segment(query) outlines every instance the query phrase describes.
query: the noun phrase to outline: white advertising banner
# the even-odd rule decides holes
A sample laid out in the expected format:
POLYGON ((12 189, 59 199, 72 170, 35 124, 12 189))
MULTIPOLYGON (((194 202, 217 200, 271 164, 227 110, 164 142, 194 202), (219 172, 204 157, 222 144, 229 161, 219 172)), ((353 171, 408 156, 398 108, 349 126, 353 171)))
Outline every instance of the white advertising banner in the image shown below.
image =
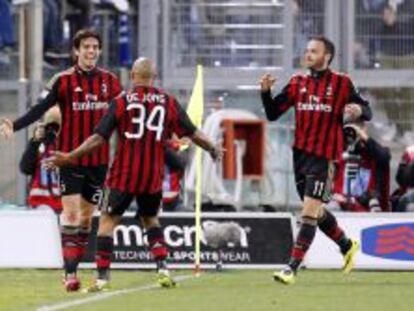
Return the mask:
POLYGON ((57 217, 52 211, 44 210, 21 210, 17 211, 5 210, 0 212, 0 268, 62 268, 61 247, 57 217))
MULTIPOLYGON (((393 269, 414 270, 414 213, 394 213, 390 214, 380 213, 336 213, 339 224, 349 236, 360 241, 361 247, 360 251, 356 257, 356 268, 363 269, 393 269)), ((343 258, 336 244, 329 239, 319 230, 318 230, 314 241, 306 256, 305 265, 309 268, 341 268, 343 263, 343 258)))
MULTIPOLYGON (((219 254, 226 268, 273 268, 280 267, 288 262, 293 240, 293 216, 289 213, 225 213, 203 212, 202 219, 201 264, 203 268, 215 267, 219 254), (226 240, 229 232, 223 229, 212 236, 212 231, 210 231, 210 240, 222 240, 220 248, 207 242, 206 233, 209 226, 215 226, 217 231, 217 224, 233 224, 237 226, 237 240, 230 242, 226 240)), ((127 213, 114 231, 114 249, 111 267, 116 268, 154 268, 154 262, 147 245, 144 231, 134 217, 134 213, 127 213)), ((160 219, 164 229, 165 240, 169 250, 169 265, 174 268, 194 268, 194 248, 195 234, 194 213, 176 213, 162 213, 160 219)), ((93 232, 90 237, 89 244, 90 246, 81 267, 94 267, 95 237, 99 218, 95 217, 93 223, 93 232)))

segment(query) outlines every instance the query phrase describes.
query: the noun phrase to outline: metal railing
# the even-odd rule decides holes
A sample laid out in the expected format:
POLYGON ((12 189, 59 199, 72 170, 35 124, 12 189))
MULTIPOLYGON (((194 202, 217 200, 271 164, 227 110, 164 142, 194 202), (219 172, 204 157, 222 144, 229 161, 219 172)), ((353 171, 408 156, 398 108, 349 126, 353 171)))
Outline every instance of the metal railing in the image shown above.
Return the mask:
MULTIPOLYGON (((9 64, 3 64, 4 67, 0 66, 0 118, 6 117, 12 119, 26 110, 28 101, 29 71, 31 72, 31 78, 35 77, 36 71, 35 64, 30 64, 25 60, 29 59, 28 55, 35 49, 36 44, 29 45, 28 35, 33 27, 29 27, 36 24, 36 15, 39 11, 38 3, 41 11, 41 2, 37 1, 14 1, 16 6, 13 9, 14 15, 15 35, 17 39, 16 52, 10 53, 9 64), (30 23, 28 17, 31 13, 30 23)), ((26 178, 18 172, 18 165, 22 150, 24 150, 27 140, 27 131, 21 131, 8 141, 0 138, 0 168, 2 173, 0 175, 0 197, 2 201, 7 201, 20 204, 24 204, 26 200, 26 178)))

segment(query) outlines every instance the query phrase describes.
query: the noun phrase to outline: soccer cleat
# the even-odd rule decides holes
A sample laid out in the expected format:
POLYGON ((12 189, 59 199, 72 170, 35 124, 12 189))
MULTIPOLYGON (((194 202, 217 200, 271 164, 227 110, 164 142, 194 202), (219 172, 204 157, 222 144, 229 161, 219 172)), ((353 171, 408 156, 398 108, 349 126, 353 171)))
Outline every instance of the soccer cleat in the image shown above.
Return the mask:
POLYGON ((69 275, 65 277, 64 281, 64 285, 67 292, 74 292, 79 290, 81 286, 81 284, 79 280, 76 276, 77 275, 69 275))
POLYGON ((84 290, 83 293, 93 293, 98 292, 105 291, 109 290, 110 287, 109 280, 103 279, 96 279, 93 284, 84 290))
POLYGON ((356 240, 351 239, 351 246, 349 250, 344 254, 344 264, 342 268, 343 273, 349 273, 353 268, 355 264, 355 256, 360 247, 359 242, 356 240))
POLYGON ((159 269, 157 275, 158 279, 158 283, 161 287, 168 288, 172 288, 176 286, 176 283, 170 275, 169 271, 165 269, 159 269))
POLYGON ((274 280, 281 283, 286 285, 290 285, 295 283, 295 279, 296 277, 294 271, 289 267, 286 268, 279 271, 276 271, 273 275, 274 280))

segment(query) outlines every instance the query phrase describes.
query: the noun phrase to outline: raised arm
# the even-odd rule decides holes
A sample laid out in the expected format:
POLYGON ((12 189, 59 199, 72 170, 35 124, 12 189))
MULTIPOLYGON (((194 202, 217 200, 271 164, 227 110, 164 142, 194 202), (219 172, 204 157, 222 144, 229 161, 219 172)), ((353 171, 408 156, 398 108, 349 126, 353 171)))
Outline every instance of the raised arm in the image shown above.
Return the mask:
POLYGON ((68 153, 56 152, 54 154, 51 158, 45 161, 46 165, 50 167, 57 166, 65 166, 73 164, 74 162, 82 157, 91 153, 96 149, 106 143, 106 142, 110 137, 113 131, 117 127, 116 110, 117 107, 115 102, 112 102, 108 111, 102 118, 95 129, 95 133, 87 138, 82 144, 75 149, 68 153))
POLYGON ((293 98, 291 90, 292 89, 291 82, 283 88, 283 90, 272 99, 271 94, 271 88, 277 79, 273 77, 269 74, 267 74, 262 77, 260 81, 261 91, 261 97, 266 116, 269 121, 273 121, 276 120, 290 108, 293 104, 293 98))
POLYGON ((201 131, 200 130, 196 130, 192 136, 190 137, 192 141, 203 149, 208 152, 213 160, 220 160, 222 156, 223 152, 223 151, 221 147, 222 146, 216 145, 210 141, 208 137, 201 131))
POLYGON ((48 84, 46 88, 40 95, 38 99, 38 103, 35 105, 23 115, 14 121, 6 118, 0 120, 0 134, 7 138, 11 136, 15 132, 28 126, 41 118, 46 111, 51 107, 56 104, 58 95, 58 89, 60 81, 59 77, 54 77, 48 84))

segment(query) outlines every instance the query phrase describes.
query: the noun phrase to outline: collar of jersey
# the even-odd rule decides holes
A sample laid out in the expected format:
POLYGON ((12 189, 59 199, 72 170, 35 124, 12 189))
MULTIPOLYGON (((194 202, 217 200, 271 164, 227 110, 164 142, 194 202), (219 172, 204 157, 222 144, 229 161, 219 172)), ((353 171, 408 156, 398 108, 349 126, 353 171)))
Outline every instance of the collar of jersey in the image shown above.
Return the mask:
POLYGON ((97 66, 96 66, 90 70, 88 71, 84 70, 77 64, 76 63, 75 68, 79 73, 87 75, 91 75, 95 74, 98 70, 97 66))
POLYGON ((308 70, 308 75, 314 78, 319 79, 323 77, 326 73, 330 71, 328 67, 327 69, 321 70, 319 71, 311 69, 308 70))

